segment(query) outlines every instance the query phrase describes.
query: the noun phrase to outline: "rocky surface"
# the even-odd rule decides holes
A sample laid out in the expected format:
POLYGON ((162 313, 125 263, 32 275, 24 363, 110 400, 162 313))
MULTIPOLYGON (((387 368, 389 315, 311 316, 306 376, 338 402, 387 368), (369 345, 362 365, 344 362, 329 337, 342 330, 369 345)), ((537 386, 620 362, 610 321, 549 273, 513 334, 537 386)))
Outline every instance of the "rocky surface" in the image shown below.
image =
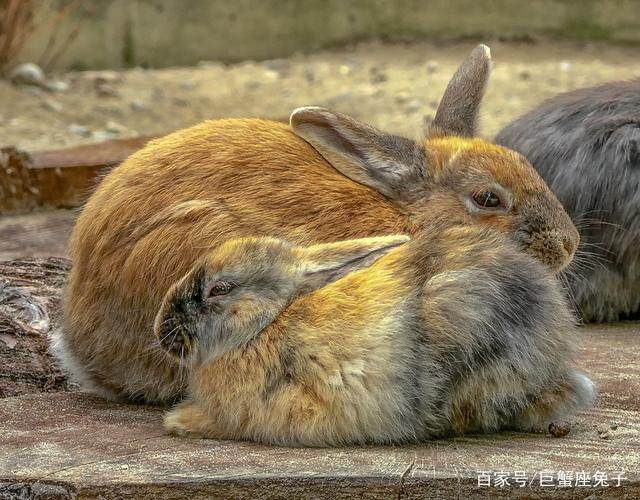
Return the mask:
MULTIPOLYGON (((30 151, 54 148, 115 138, 162 134, 206 119, 230 116, 284 118, 296 107, 306 105, 323 105, 352 115, 389 131, 418 137, 432 117, 441 94, 457 66, 473 46, 483 40, 470 40, 465 42, 438 44, 423 42, 392 44, 370 42, 347 48, 276 60, 225 65, 213 62, 203 62, 198 67, 149 70, 139 68, 123 71, 91 71, 42 76, 49 85, 0 81, 0 146, 12 145, 30 151)), ((605 81, 640 76, 637 47, 548 41, 525 43, 507 43, 485 40, 491 47, 495 65, 483 112, 483 132, 491 136, 510 120, 556 93, 605 81)))
POLYGON ((232 497, 237 498, 377 498, 434 498, 502 496, 521 498, 585 498, 591 495, 621 498, 640 498, 640 367, 636 364, 640 356, 640 324, 628 323, 586 328, 581 331, 584 348, 580 364, 599 383, 601 395, 597 407, 574 418, 570 434, 559 439, 548 434, 505 433, 435 441, 413 446, 322 449, 291 449, 240 442, 174 438, 166 436, 160 423, 163 409, 115 404, 81 393, 27 395, 0 400, 0 498, 8 492, 50 491, 62 497, 113 498, 131 497, 182 498, 232 497), (563 486, 561 480, 572 474, 572 486, 563 486), (508 484, 499 485, 502 476, 509 475, 508 484), (523 476, 527 478, 525 487, 518 485, 523 476), (585 486, 574 485, 581 476, 585 486), (610 434, 603 438, 603 427, 610 434))

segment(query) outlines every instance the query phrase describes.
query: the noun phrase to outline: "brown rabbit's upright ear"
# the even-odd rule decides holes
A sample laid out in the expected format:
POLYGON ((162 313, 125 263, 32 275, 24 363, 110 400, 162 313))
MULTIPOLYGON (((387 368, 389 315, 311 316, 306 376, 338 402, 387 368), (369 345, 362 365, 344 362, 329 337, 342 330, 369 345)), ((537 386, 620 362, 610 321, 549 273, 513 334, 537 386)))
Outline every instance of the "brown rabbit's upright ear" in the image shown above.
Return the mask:
POLYGON ((350 273, 371 265, 379 258, 409 240, 409 236, 401 235, 394 235, 390 236, 363 238, 316 245, 308 247, 299 247, 294 249, 302 263, 302 274, 300 287, 305 294, 322 287, 341 278, 350 273))
POLYGON ((476 133, 480 105, 485 92, 491 69, 491 58, 489 46, 481 44, 474 49, 459 67, 449 83, 440 102, 434 119, 430 128, 429 135, 450 135, 466 137, 473 137, 476 133))
POLYGON ((303 107, 293 111, 290 118, 290 124, 294 133, 304 139, 312 146, 335 168, 350 179, 374 189, 392 200, 411 201, 423 183, 425 172, 426 153, 422 145, 405 138, 384 133, 370 126, 356 121, 344 115, 319 107, 303 107))

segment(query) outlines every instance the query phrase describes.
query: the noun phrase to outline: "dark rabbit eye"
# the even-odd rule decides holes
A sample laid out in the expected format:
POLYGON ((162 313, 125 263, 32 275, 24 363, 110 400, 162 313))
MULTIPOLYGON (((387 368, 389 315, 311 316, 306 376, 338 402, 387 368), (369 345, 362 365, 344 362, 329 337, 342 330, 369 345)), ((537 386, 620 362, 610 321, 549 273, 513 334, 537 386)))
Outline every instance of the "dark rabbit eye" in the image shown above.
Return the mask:
POLYGON ((209 297, 221 296, 230 293, 234 287, 232 283, 221 281, 219 281, 214 283, 211 287, 209 291, 209 297))
POLYGON ((501 206, 501 201, 497 194, 493 192, 489 191, 485 191, 480 193, 473 195, 473 200, 479 207, 484 208, 497 208, 501 206))

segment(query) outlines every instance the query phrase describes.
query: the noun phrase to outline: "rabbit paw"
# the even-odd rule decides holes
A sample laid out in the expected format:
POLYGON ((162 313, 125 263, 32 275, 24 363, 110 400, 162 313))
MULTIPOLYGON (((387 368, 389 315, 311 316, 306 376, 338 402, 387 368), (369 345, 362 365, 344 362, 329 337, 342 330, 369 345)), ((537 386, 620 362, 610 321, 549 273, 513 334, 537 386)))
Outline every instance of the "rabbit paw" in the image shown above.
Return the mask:
POLYGON ((595 402, 597 393, 596 386, 585 374, 576 371, 571 373, 554 387, 542 393, 531 406, 526 409, 516 420, 515 425, 516 429, 526 431, 537 431, 546 429, 551 420, 564 417, 575 412, 592 406, 595 402))
POLYGON ((204 431, 207 427, 207 420, 206 416, 196 405, 189 403, 184 403, 177 406, 169 412, 165 414, 163 421, 164 429, 171 435, 181 437, 204 437, 205 433, 204 431))

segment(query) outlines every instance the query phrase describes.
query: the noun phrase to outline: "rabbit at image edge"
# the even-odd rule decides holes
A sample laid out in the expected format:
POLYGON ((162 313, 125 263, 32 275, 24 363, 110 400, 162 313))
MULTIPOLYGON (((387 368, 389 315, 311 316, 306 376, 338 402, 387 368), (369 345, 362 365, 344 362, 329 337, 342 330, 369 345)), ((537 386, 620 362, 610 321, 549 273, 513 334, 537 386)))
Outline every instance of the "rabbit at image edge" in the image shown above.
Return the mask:
POLYGON ((547 269, 498 232, 452 225, 448 223, 436 224, 415 239, 399 247, 407 238, 395 236, 362 239, 298 248, 273 238, 250 238, 228 241, 201 259, 187 275, 169 290, 156 319, 155 331, 165 348, 190 367, 189 397, 165 416, 165 427, 171 434, 247 440, 290 446, 329 446, 371 443, 401 443, 465 433, 490 432, 502 429, 536 430, 593 402, 596 389, 591 381, 572 367, 576 338, 574 322, 556 282, 547 269))
POLYGON ((626 82, 615 82, 571 92, 557 96, 508 125, 497 135, 496 142, 520 152, 530 160, 563 204, 580 230, 582 242, 573 265, 567 271, 570 287, 583 320, 595 322, 614 321, 622 319, 640 319, 640 78, 626 82))
POLYGON ((53 346, 60 360, 84 386, 108 398, 165 405, 182 397, 189 372, 165 354, 153 335, 153 321, 166 290, 202 256, 232 237, 273 236, 301 245, 392 234, 413 234, 420 229, 421 214, 448 210, 449 218, 501 231, 522 248, 555 271, 568 265, 578 244, 578 232, 547 185, 521 155, 472 136, 490 68, 489 48, 479 45, 461 65, 445 91, 428 138, 418 142, 382 132, 347 117, 322 108, 301 108, 291 115, 291 126, 267 120, 239 119, 208 121, 151 142, 105 176, 79 216, 70 245, 73 261, 66 297, 64 325, 53 346), (438 205, 438 194, 454 192, 457 203, 447 207, 438 205))

